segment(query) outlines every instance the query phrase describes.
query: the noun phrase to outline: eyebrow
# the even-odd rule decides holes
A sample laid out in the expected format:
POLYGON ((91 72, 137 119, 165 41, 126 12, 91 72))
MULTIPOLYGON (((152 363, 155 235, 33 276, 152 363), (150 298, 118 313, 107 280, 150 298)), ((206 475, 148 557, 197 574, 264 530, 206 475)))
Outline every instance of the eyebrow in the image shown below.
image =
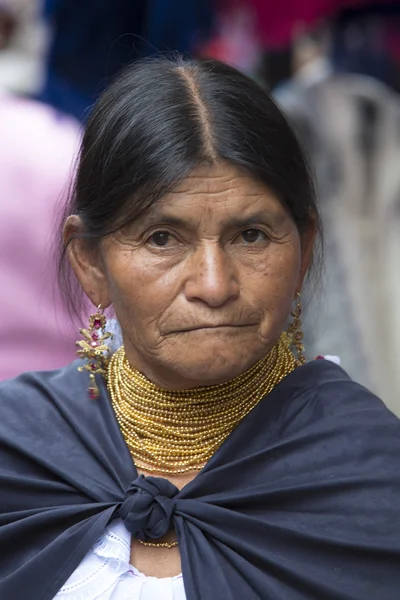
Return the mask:
MULTIPOLYGON (((228 227, 241 228, 250 227, 261 222, 270 221, 274 223, 278 223, 282 221, 282 216, 275 212, 263 210, 244 217, 235 217, 226 219, 225 224, 228 227)), ((158 213, 147 214, 144 218, 136 223, 145 226, 149 226, 158 224, 169 225, 179 227, 187 227, 191 225, 189 220, 167 214, 163 215, 161 211, 158 213)))
POLYGON ((236 228, 241 228, 250 227, 258 224, 261 222, 269 221, 275 223, 281 222, 282 218, 275 213, 268 211, 260 211, 260 212, 252 214, 246 217, 242 217, 229 219, 228 224, 236 228))
POLYGON ((135 223, 142 226, 150 226, 158 224, 168 225, 182 227, 187 226, 188 222, 184 219, 170 215, 164 215, 161 213, 151 213, 146 215, 141 219, 140 217, 135 223))

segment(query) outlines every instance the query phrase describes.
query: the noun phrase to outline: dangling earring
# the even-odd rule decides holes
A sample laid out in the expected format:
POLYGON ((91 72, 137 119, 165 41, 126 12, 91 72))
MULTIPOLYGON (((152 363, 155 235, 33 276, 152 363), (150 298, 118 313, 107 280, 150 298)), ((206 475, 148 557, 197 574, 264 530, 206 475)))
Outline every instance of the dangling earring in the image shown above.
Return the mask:
POLYGON ((97 399, 100 393, 95 378, 95 374, 105 374, 109 356, 109 347, 104 342, 108 339, 113 337, 111 333, 105 331, 106 325, 106 318, 100 304, 96 312, 90 316, 88 329, 80 329, 80 333, 85 339, 75 342, 80 348, 77 352, 79 358, 88 360, 85 365, 78 367, 78 371, 82 372, 85 370, 89 371, 90 385, 88 389, 90 399, 97 399))
POLYGON ((303 335, 301 319, 302 310, 300 293, 297 293, 297 303, 295 309, 291 313, 293 320, 289 326, 287 332, 288 341, 289 345, 294 347, 300 364, 304 364, 306 361, 304 354, 303 335))

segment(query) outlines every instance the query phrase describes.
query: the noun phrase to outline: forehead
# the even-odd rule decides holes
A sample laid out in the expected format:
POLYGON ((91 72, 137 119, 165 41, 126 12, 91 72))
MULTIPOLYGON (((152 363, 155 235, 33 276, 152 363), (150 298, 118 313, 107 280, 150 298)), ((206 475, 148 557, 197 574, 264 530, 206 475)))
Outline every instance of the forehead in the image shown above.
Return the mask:
POLYGON ((225 218, 250 215, 255 211, 266 211, 278 219, 287 216, 287 211, 273 192, 243 169, 224 163, 210 165, 206 164, 199 166, 178 184, 174 190, 162 198, 149 212, 149 217, 166 214, 186 213, 188 217, 194 218, 197 213, 208 214, 215 218, 225 218))

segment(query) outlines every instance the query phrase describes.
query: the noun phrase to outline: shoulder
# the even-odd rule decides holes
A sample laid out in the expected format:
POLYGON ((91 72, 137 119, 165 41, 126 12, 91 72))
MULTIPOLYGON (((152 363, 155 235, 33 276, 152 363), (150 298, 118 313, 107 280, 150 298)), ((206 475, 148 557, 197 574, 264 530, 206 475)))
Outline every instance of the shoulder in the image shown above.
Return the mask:
POLYGON ((397 416, 388 409, 383 400, 374 393, 355 381, 339 366, 327 360, 317 360, 309 363, 309 373, 307 374, 314 383, 312 387, 317 403, 325 415, 338 415, 349 416, 353 413, 364 413, 369 416, 373 413, 380 416, 384 419, 400 426, 400 422, 397 416))
POLYGON ((125 488, 132 477, 130 455, 119 429, 109 398, 105 382, 99 376, 98 383, 101 392, 99 399, 91 400, 88 394, 88 374, 78 372, 79 360, 64 368, 54 371, 25 373, 16 378, 0 384, 0 488, 11 485, 7 477, 18 474, 19 480, 34 473, 46 481, 53 478, 67 482, 72 481, 75 488, 85 489, 89 482, 93 489, 102 478, 123 481, 125 488))
POLYGON ((375 437, 381 436, 387 440, 389 435, 400 448, 400 421, 375 394, 351 379, 341 367, 327 360, 316 360, 300 367, 284 380, 280 395, 284 397, 285 423, 291 427, 302 427, 307 426, 314 429, 321 429, 332 430, 337 434, 341 431, 353 436, 368 435, 375 437))
POLYGON ((8 435, 11 430, 15 435, 29 429, 31 434, 42 435, 52 428, 60 433, 64 429, 92 423, 102 417, 102 406, 109 404, 107 391, 104 382, 99 381, 99 386, 102 391, 101 398, 95 402, 89 400, 88 393, 88 374, 78 372, 79 360, 74 362, 62 368, 52 371, 30 372, 24 373, 15 378, 0 382, 0 438, 8 435))
POLYGON ((377 495, 384 494, 394 503, 393 495, 400 491, 400 421, 384 404, 378 397, 353 380, 338 365, 322 360, 308 363, 298 368, 283 380, 271 394, 271 402, 266 401, 252 421, 251 439, 258 437, 261 441, 258 445, 266 448, 269 470, 274 469, 277 477, 289 473, 298 480, 302 478, 306 486, 312 481, 321 486, 332 484, 354 485, 368 491, 369 496, 377 501, 377 495))
POLYGON ((328 360, 314 360, 300 367, 287 377, 286 384, 286 391, 291 390, 294 397, 306 397, 323 415, 346 414, 353 412, 367 412, 371 411, 378 412, 394 422, 400 423, 399 419, 386 407, 383 401, 372 392, 352 379, 340 366, 328 360))
POLYGON ((56 393, 64 395, 69 390, 74 390, 81 391, 82 387, 82 378, 77 371, 79 364, 79 360, 59 369, 50 371, 38 371, 26 372, 14 378, 0 382, 0 402, 4 408, 11 399, 13 403, 19 404, 20 403, 29 404, 45 398, 56 393))
POLYGON ((315 360, 299 368, 287 379, 285 392, 287 396, 285 421, 288 427, 305 428, 310 432, 323 436, 328 444, 329 439, 345 447, 350 445, 354 450, 358 445, 364 450, 368 447, 373 451, 383 454, 397 452, 400 457, 400 420, 386 406, 383 401, 370 391, 350 378, 341 367, 327 360, 315 360))

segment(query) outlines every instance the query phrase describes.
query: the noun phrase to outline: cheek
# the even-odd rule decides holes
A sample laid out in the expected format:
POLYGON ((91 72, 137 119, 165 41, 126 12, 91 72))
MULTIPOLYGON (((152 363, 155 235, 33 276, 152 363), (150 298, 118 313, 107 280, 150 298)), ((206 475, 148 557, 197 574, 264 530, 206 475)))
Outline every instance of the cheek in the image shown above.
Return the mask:
POLYGON ((285 295, 291 304, 300 274, 301 263, 300 252, 300 246, 296 249, 296 245, 292 244, 290 246, 283 248, 278 248, 274 254, 270 263, 270 278, 271 286, 281 295, 285 295))
POLYGON ((106 260, 106 270, 110 299, 117 317, 122 327, 129 323, 136 312, 143 305, 144 287, 143 283, 140 278, 140 270, 137 269, 136 261, 134 259, 134 253, 115 250, 108 253, 106 260))
POLYGON ((133 330, 140 336, 150 332, 149 327, 156 322, 170 302, 173 294, 173 287, 170 275, 168 270, 159 271, 142 256, 140 250, 136 252, 117 252, 107 260, 107 268, 110 297, 117 317, 124 331, 133 330))
POLYGON ((300 255, 300 246, 295 243, 288 245, 276 246, 271 249, 266 262, 257 274, 257 281, 254 285, 254 289, 257 297, 257 301, 264 312, 265 317, 264 322, 268 323, 268 327, 275 331, 275 329, 282 331, 287 318, 291 310, 300 273, 301 262, 300 255))
POLYGON ((258 261, 253 268, 255 278, 258 279, 260 289, 268 296, 288 294, 291 289, 295 290, 300 274, 301 265, 300 244, 295 241, 282 244, 274 244, 270 246, 264 259, 258 261))

